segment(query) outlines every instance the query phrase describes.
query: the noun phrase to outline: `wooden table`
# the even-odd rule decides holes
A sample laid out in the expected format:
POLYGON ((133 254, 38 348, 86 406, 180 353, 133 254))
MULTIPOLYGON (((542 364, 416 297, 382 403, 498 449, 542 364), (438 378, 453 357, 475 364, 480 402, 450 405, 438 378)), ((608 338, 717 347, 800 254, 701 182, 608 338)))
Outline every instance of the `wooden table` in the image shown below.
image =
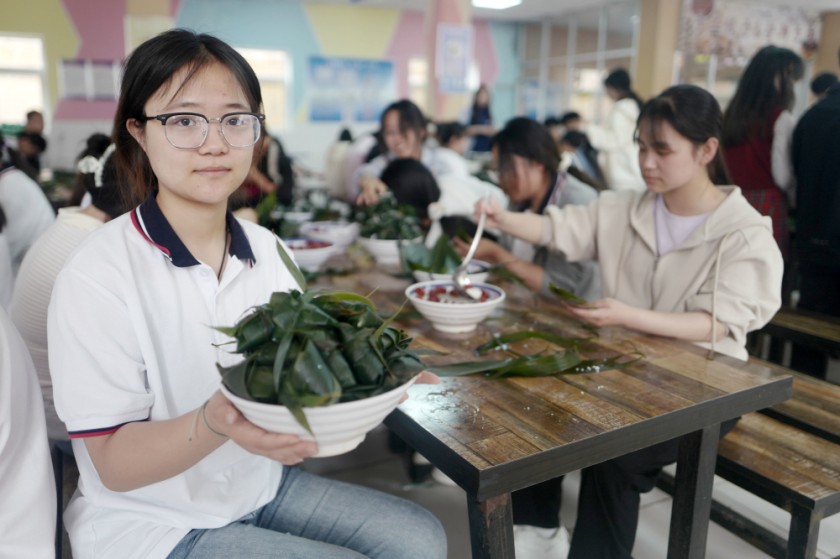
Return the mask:
MULTIPOLYGON (((704 557, 720 422, 787 400, 791 393, 791 377, 723 356, 708 360, 707 352, 691 344, 641 334, 618 328, 605 328, 580 347, 584 357, 607 357, 637 349, 645 358, 625 369, 565 376, 495 380, 478 375, 443 379, 439 385, 414 385, 410 398, 385 420, 388 426, 467 492, 473 557, 514 558, 510 492, 670 439, 681 438, 670 532, 668 558, 700 558, 704 557)), ((432 348, 449 354, 423 358, 430 363, 450 363, 477 359, 472 351, 495 333, 528 329, 550 330, 568 337, 587 337, 593 334, 548 299, 536 298, 518 285, 504 285, 507 295, 506 304, 470 334, 440 334, 419 316, 404 312, 395 322, 414 336, 414 347, 432 348)), ((411 282, 372 271, 320 280, 320 284, 370 295, 381 312, 393 312, 404 302, 403 290, 411 282)))

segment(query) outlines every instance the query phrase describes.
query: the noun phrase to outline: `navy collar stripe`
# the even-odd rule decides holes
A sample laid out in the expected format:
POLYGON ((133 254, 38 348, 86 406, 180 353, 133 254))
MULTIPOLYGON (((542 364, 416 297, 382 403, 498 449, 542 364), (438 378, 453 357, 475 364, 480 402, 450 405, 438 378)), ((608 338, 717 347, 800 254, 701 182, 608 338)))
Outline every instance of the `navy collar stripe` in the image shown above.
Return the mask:
MULTIPOLYGON (((184 268, 201 264, 189 251, 177 235, 160 209, 156 201, 156 193, 152 193, 142 204, 133 210, 131 217, 135 227, 145 240, 163 252, 175 266, 184 268)), ((229 210, 226 216, 226 223, 231 236, 229 254, 239 259, 248 261, 252 267, 256 261, 250 244, 242 227, 233 216, 229 210)))
POLYGON ((135 228, 145 240, 160 250, 171 260, 171 254, 167 248, 156 243, 149 237, 140 221, 142 218, 139 214, 138 209, 136 208, 130 213, 131 220, 135 228))

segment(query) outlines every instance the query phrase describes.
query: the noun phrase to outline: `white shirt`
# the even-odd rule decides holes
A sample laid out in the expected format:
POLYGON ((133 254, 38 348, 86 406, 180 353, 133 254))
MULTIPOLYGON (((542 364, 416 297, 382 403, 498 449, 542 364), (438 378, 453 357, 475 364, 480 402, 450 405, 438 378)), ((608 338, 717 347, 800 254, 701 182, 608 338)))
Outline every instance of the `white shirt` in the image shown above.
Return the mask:
POLYGON ((785 110, 780 113, 774 124, 773 140, 771 150, 771 173, 776 184, 784 191, 791 206, 795 206, 796 198, 795 194, 796 188, 796 179, 793 171, 792 156, 792 139, 797 120, 790 111, 785 110))
MULTIPOLYGON (((425 165, 436 179, 446 175, 469 176, 469 169, 465 159, 460 156, 460 160, 452 158, 449 154, 443 153, 444 149, 456 155, 452 150, 427 144, 422 149, 420 161, 425 165)), ((363 176, 379 177, 390 162, 395 158, 392 154, 388 153, 379 156, 357 169, 353 177, 352 184, 354 193, 359 191, 359 182, 363 176)))
POLYGON ((56 407, 71 436, 80 474, 79 487, 64 516, 76 559, 120 557, 150 559, 166 557, 190 529, 221 527, 257 509, 275 496, 283 470, 278 462, 250 454, 230 440, 181 475, 134 490, 120 493, 108 490, 102 483, 87 452, 83 437, 109 434, 127 422, 166 420, 195 410, 221 386, 216 363, 228 366, 242 359, 231 352, 230 339, 212 327, 233 325, 248 309, 267 302, 272 292, 297 289, 295 281, 277 254, 275 235, 259 226, 227 216, 231 234, 230 259, 219 284, 212 267, 197 261, 180 241, 152 197, 138 208, 109 222, 89 236, 69 259, 56 280, 48 318, 49 356, 56 407))
POLYGON ((13 322, 27 345, 39 379, 47 421, 47 430, 50 440, 67 440, 66 429, 55 412, 52 383, 49 371, 47 341, 47 312, 55 278, 69 256, 88 235, 104 223, 100 220, 81 212, 76 208, 61 208, 56 220, 28 250, 19 269, 9 313, 13 322))
POLYGON ((55 214, 48 200, 38 184, 21 171, 13 167, 0 172, 0 204, 5 212, 7 223, 4 229, 12 261, 14 273, 16 273, 26 251, 35 240, 51 225, 55 218, 55 214))
POLYGON ((11 301, 14 284, 14 278, 10 253, 5 233, 0 230, 0 307, 7 308, 11 301))
POLYGON ((615 190, 635 190, 644 191, 646 186, 642 177, 638 157, 638 149, 634 137, 637 120, 640 112, 638 105, 633 98, 624 98, 615 102, 603 126, 588 125, 586 132, 593 147, 599 151, 604 160, 602 166, 609 188, 615 190))
POLYGON ((47 439, 43 408, 34 369, 24 344, 4 310, 0 307, 0 504, 0 558, 53 558, 56 512, 56 490, 47 439))
POLYGON ((682 244, 691 234, 700 225, 709 217, 709 213, 695 215, 683 216, 671 213, 667 208, 661 195, 657 194, 655 198, 654 209, 654 219, 658 256, 663 256, 682 244))
POLYGON ((432 223, 424 241, 427 246, 432 247, 442 233, 440 218, 446 216, 464 216, 472 219, 474 214, 475 206, 478 201, 488 196, 495 198, 503 208, 508 205, 508 198, 498 186, 469 175, 446 174, 436 179, 441 193, 438 201, 429 205, 428 212, 432 223))

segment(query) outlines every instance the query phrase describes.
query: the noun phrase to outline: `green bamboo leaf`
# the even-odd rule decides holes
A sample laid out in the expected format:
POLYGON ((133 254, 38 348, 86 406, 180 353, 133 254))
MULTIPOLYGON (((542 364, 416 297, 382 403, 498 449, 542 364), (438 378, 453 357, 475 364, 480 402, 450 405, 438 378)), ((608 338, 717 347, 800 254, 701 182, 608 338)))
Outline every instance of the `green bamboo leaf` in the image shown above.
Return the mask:
POLYGON ((223 382, 232 393, 243 398, 251 399, 246 380, 248 363, 246 359, 232 366, 226 367, 216 364, 219 371, 223 382))
POLYGON ((214 327, 214 329, 230 337, 235 337, 238 331, 239 330, 235 327, 214 327))
POLYGON ((314 434, 304 412, 302 405, 296 396, 285 396, 281 394, 280 397, 280 403, 285 406, 296 420, 308 433, 314 437, 314 434))
POLYGON ((514 359, 502 359, 504 360, 486 361, 472 361, 443 365, 425 366, 427 370, 441 377, 453 377, 464 376, 477 373, 489 372, 507 365, 514 359))
POLYGON ((279 255, 284 264, 290 272, 298 285, 301 291, 306 291, 307 285, 304 275, 285 250, 278 239, 276 242, 276 248, 279 255))
POLYGON ((327 364, 338 381, 342 389, 342 393, 348 389, 357 386, 357 382, 353 373, 353 369, 348 363, 340 349, 337 348, 324 354, 327 364))
POLYGON ((256 311, 243 321, 236 335, 237 339, 237 353, 246 353, 256 348, 270 340, 273 332, 273 324, 263 312, 256 311))
POLYGON ((553 283, 549 283, 548 287, 551 292, 559 298, 571 305, 581 307, 591 307, 591 303, 584 299, 565 289, 561 288, 553 283))
POLYGON ((550 376, 566 372, 580 364, 582 360, 579 353, 574 347, 563 352, 558 352, 547 355, 533 356, 523 356, 513 360, 508 364, 490 372, 490 377, 497 378, 512 376, 550 376))
POLYGON ((293 396, 304 405, 326 405, 338 401, 341 395, 341 387, 317 347, 307 340, 297 355, 289 371, 284 375, 281 391, 284 396, 293 396))
POLYGON ((276 392, 272 380, 272 367, 260 366, 250 363, 248 367, 248 393, 251 399, 262 402, 272 403, 276 403, 276 392))
POLYGON ((515 343, 531 339, 538 339, 552 343, 565 348, 578 346, 582 340, 578 338, 570 338, 559 336, 550 332, 534 330, 516 332, 494 336, 494 338, 474 350, 477 355, 481 355, 492 350, 507 350, 509 345, 515 343))
POLYGON ((276 346, 275 356, 272 369, 272 379, 275 390, 279 395, 284 379, 284 373, 287 361, 295 336, 294 330, 290 329, 284 335, 276 346))

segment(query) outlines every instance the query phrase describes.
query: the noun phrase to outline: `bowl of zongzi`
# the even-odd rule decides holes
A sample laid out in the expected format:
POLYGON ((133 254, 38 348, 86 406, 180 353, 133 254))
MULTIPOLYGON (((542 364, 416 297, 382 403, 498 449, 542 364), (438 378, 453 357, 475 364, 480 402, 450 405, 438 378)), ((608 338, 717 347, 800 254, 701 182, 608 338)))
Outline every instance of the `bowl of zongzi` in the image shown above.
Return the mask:
POLYGON ((299 435, 302 439, 315 440, 319 448, 317 458, 338 455, 351 451, 363 441, 367 433, 377 427, 392 410, 397 406, 408 389, 415 382, 413 378, 405 383, 387 392, 360 400, 338 403, 323 407, 306 407, 302 410, 306 417, 311 432, 304 428, 287 407, 257 402, 236 396, 223 385, 222 392, 250 422, 268 431, 279 433, 299 435))
POLYGON ((231 327, 218 327, 219 331, 231 337, 236 345, 234 352, 243 356, 243 360, 230 367, 218 366, 223 382, 223 392, 249 421, 269 431, 296 434, 316 441, 320 447, 317 456, 331 456, 351 450, 396 407, 424 365, 410 347, 411 338, 379 316, 370 300, 354 293, 340 292, 275 292, 268 303, 255 308, 231 327))

